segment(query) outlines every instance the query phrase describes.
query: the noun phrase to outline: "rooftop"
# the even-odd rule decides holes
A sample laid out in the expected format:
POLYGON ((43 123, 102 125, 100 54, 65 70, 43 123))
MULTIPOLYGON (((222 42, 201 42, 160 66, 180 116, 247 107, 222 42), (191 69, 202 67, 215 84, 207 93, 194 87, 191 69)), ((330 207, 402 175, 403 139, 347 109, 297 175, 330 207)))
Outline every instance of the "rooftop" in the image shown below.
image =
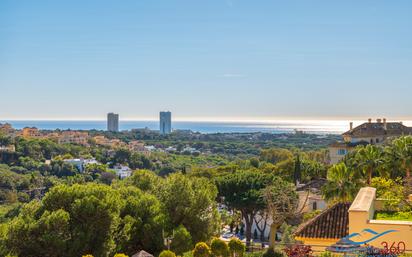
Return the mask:
POLYGON ((400 122, 387 122, 384 118, 382 122, 379 118, 376 122, 372 122, 371 120, 344 133, 343 134, 344 136, 363 137, 375 136, 379 135, 384 136, 393 136, 408 135, 412 134, 412 128, 404 125, 400 122))
POLYGON ((351 203, 338 203, 325 210, 318 215, 313 218, 300 226, 295 233, 295 236, 300 237, 313 238, 334 239, 338 239, 348 235, 349 229, 349 218, 348 211, 351 203))
POLYGON ((318 179, 312 180, 307 183, 303 185, 298 186, 296 189, 298 191, 312 191, 313 189, 318 190, 320 190, 322 187, 327 181, 326 179, 322 178, 318 179))

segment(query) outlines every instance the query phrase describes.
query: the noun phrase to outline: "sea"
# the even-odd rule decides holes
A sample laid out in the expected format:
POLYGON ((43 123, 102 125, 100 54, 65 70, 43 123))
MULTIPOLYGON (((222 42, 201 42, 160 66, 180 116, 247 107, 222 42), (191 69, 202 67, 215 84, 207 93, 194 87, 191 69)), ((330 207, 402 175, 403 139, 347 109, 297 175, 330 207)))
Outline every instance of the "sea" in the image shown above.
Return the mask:
MULTIPOLYGON (((189 121, 175 121, 171 124, 174 130, 190 130, 194 132, 207 133, 251 133, 255 132, 274 133, 293 133, 297 130, 307 133, 318 134, 340 134, 349 129, 349 122, 340 120, 304 120, 302 121, 280 120, 278 121, 189 121)), ((14 128, 19 129, 26 127, 36 127, 45 130, 53 130, 58 129, 65 130, 69 129, 74 130, 106 130, 106 121, 102 120, 38 120, 0 120, 0 123, 10 123, 14 128)), ((159 122, 151 120, 129 120, 125 121, 119 120, 119 130, 126 130, 147 128, 153 130, 159 130, 159 122)), ((361 123, 362 121, 355 122, 355 125, 361 123)))

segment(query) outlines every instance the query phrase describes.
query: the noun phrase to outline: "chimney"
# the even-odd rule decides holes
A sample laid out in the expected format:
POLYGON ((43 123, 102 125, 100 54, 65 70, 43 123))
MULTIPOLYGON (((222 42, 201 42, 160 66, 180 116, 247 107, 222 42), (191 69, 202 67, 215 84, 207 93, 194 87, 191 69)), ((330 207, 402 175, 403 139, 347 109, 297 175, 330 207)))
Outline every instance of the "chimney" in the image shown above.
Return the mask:
POLYGON ((353 122, 350 122, 350 130, 354 129, 353 128, 353 122))
POLYGON ((368 120, 368 123, 371 123, 372 121, 372 119, 370 117, 368 120))
POLYGON ((385 130, 387 130, 387 122, 386 118, 383 118, 383 125, 385 130))
POLYGON ((381 123, 382 120, 381 119, 377 119, 376 121, 377 123, 381 123))

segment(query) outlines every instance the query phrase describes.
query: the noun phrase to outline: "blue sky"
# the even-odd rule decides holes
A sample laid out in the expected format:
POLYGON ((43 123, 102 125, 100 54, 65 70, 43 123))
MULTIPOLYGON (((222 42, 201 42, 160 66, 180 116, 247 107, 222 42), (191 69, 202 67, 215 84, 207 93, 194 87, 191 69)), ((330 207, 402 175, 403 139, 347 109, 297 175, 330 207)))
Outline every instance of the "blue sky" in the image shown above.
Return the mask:
POLYGON ((71 0, 63 1, 1 0, 0 5, 0 119, 104 119, 107 111, 119 112, 122 119, 138 119, 157 118, 159 110, 171 110, 177 119, 266 119, 289 118, 339 118, 375 116, 393 118, 412 118, 412 17, 412 1, 353 0, 335 1, 323 0, 279 1, 213 0, 202 1, 146 0, 71 0))

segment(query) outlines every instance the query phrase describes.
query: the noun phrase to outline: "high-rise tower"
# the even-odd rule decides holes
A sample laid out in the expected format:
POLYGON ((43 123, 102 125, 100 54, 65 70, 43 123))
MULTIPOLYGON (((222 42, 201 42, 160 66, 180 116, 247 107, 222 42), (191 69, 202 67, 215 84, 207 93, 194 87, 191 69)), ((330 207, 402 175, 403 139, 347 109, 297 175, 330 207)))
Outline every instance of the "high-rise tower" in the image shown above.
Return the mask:
POLYGON ((108 113, 107 116, 107 130, 113 132, 118 132, 119 130, 119 114, 112 113, 108 113))
POLYGON ((170 134, 172 130, 171 123, 171 112, 169 111, 165 112, 160 112, 160 134, 163 135, 170 134))

